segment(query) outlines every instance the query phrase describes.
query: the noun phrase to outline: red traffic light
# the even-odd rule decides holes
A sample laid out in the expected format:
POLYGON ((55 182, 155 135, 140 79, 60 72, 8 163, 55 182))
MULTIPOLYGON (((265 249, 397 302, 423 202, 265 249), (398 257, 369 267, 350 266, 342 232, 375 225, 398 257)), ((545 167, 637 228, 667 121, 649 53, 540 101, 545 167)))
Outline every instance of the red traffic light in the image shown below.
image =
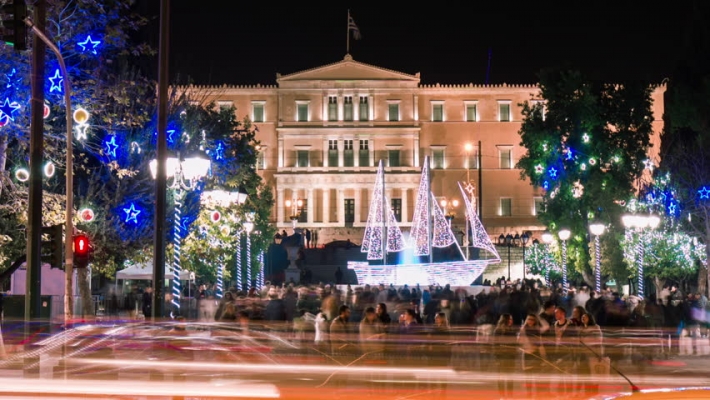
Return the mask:
POLYGON ((88 256, 90 249, 90 239, 85 235, 82 234, 75 236, 73 241, 74 247, 74 252, 75 256, 83 257, 84 256, 88 256))

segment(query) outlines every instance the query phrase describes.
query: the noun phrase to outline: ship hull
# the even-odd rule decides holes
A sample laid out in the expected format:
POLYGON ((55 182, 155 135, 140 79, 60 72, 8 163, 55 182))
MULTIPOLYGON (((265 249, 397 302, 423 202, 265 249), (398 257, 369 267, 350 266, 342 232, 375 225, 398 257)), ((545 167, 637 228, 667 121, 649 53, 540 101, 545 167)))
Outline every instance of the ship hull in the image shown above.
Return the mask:
POLYGON ((498 260, 473 260, 471 261, 460 261, 414 264, 380 265, 371 265, 367 262, 348 262, 348 268, 354 271, 357 277, 359 285, 377 285, 381 284, 408 285, 434 285, 469 286, 484 272, 490 262, 498 260))

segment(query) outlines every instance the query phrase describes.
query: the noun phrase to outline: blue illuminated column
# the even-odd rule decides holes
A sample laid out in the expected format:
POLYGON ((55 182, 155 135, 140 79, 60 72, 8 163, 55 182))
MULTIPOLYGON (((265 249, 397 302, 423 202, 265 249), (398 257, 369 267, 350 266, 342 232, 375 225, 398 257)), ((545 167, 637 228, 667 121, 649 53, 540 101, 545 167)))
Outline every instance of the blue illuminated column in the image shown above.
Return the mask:
POLYGON ((559 237, 562 242, 562 262, 563 284, 563 293, 567 295, 569 288, 567 276, 567 248, 566 241, 570 238, 571 232, 567 229, 563 229, 558 232, 559 237))
MULTIPOLYGON (((201 178, 207 175, 210 168, 210 160, 205 158, 195 157, 182 160, 172 157, 168 157, 166 161, 166 172, 167 178, 173 178, 172 184, 167 187, 175 191, 173 244, 174 248, 172 267, 173 272, 172 289, 173 298, 172 303, 180 309, 181 289, 180 275, 182 271, 180 259, 181 255, 181 205, 187 191, 193 190, 201 178)), ((157 172, 157 160, 150 161, 150 168, 153 178, 156 178, 157 172)))
POLYGON ((604 234, 605 228, 604 224, 599 223, 595 223, 589 225, 590 232, 595 236, 595 291, 600 294, 601 290, 601 258, 600 239, 600 235, 604 234))

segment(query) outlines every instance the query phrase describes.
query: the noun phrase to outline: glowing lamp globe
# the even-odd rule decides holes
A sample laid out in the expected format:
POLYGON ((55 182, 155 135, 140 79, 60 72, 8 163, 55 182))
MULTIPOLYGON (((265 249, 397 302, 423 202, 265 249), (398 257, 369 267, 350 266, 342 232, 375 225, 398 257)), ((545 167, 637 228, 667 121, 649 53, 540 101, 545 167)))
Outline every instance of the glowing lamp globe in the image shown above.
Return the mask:
POLYGON ((656 229, 660 223, 660 219, 658 216, 651 214, 648 218, 648 226, 652 229, 656 229))
POLYGON ((46 102, 44 105, 43 114, 43 118, 45 119, 49 117, 51 113, 51 110, 48 104, 46 102))
POLYGON ((79 213, 80 219, 84 222, 90 222, 94 220, 95 216, 94 211, 88 208, 85 208, 79 211, 79 213))
POLYGON ((231 230, 229 226, 227 225, 223 225, 220 229, 221 234, 225 236, 228 236, 231 232, 231 230))
POLYGON ((541 237, 543 241, 543 242, 548 244, 552 242, 553 240, 553 236, 549 231, 545 231, 542 235, 541 237))
POLYGON ((82 108, 79 108, 74 111, 73 116, 73 120, 78 124, 83 124, 87 123, 90 115, 88 111, 82 108))
POLYGON ((559 238, 564 241, 568 240, 570 237, 571 236, 571 232, 567 229, 563 229, 558 232, 558 234, 559 238))
POLYGON ((603 234, 605 230, 605 226, 603 224, 599 223, 596 223, 589 225, 590 232, 595 236, 599 236, 603 234))
POLYGON ((29 175, 30 177, 29 171, 25 168, 20 168, 16 170, 15 175, 16 179, 21 182, 25 182, 29 180, 29 175))
POLYGON ((55 165, 51 162, 47 162, 44 167, 44 173, 46 177, 53 177, 56 171, 55 165))

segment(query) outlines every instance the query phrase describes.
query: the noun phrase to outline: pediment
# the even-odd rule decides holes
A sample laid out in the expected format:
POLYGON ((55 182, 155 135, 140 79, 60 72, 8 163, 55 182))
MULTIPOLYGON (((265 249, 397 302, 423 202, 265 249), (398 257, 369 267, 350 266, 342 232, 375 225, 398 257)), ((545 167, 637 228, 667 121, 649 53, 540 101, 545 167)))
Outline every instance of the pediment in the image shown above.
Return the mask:
POLYGON ((312 81, 390 81, 409 82, 414 84, 418 84, 420 80, 419 73, 413 75, 387 69, 363 63, 353 60, 351 56, 347 55, 344 60, 334 63, 286 75, 281 75, 277 74, 277 82, 281 85, 282 83, 312 81))

